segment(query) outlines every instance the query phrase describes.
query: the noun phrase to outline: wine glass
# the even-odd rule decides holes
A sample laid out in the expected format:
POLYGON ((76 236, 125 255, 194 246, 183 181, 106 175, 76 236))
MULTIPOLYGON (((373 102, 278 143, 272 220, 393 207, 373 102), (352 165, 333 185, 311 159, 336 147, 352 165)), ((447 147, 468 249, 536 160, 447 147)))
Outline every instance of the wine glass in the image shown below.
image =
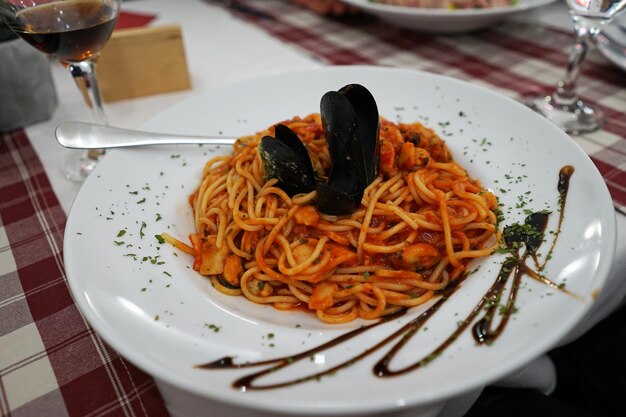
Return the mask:
POLYGON ((569 10, 574 22, 575 34, 575 41, 570 53, 565 77, 558 82, 556 89, 551 95, 530 97, 525 100, 526 105, 543 115, 567 132, 575 134, 594 131, 603 127, 604 116, 601 110, 595 106, 585 104, 579 97, 577 91, 577 82, 579 78, 581 66, 589 49, 594 43, 603 26, 611 21, 618 14, 623 11, 626 5, 626 0, 566 0, 569 10))
MULTIPOLYGON (((122 0, 0 0, 0 18, 18 35, 37 49, 56 59, 68 69, 80 90, 85 101, 92 114, 93 121, 100 124, 108 124, 103 108, 95 72, 97 60, 101 50, 109 38, 116 24, 122 0)), ((104 154, 104 150, 89 150, 82 154, 70 153, 63 163, 63 170, 66 178, 77 181, 83 181, 95 167, 100 157, 104 154)))

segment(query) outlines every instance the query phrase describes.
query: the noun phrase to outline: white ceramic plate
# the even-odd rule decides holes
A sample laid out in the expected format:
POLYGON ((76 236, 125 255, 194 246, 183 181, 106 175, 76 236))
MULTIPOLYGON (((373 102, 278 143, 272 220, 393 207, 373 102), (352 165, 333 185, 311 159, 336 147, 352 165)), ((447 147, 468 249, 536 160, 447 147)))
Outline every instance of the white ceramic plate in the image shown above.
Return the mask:
MULTIPOLYGON (((354 82, 365 85, 377 99, 381 115, 393 120, 422 121, 436 129, 445 138, 457 160, 499 196, 508 224, 524 220, 524 210, 556 210, 558 198, 556 187, 559 169, 570 163, 576 170, 571 182, 562 233, 544 274, 582 297, 582 301, 525 277, 517 301, 518 310, 499 339, 490 346, 478 346, 466 330, 442 355, 418 371, 394 378, 377 378, 372 371, 373 364, 383 356, 385 348, 331 377, 282 389, 241 392, 231 387, 231 382, 253 370, 199 370, 193 366, 233 355, 240 361, 254 361, 302 352, 359 326, 361 322, 335 326, 321 324, 311 315, 299 312, 286 313, 218 293, 189 267, 193 260, 165 245, 159 245, 153 235, 166 231, 185 240, 193 225, 187 198, 197 185, 204 162, 211 156, 231 150, 195 146, 117 150, 110 153, 87 180, 76 199, 67 223, 64 249, 68 279, 75 300, 95 330, 120 353, 147 372, 179 388, 217 400, 260 409, 304 414, 311 413, 331 414, 372 412, 445 400, 504 377, 552 347, 581 320, 605 282, 615 245, 614 210, 603 180, 584 152, 563 132, 518 103, 486 90, 455 79, 406 70, 351 66, 277 75, 221 88, 189 100, 152 119, 144 126, 147 130, 193 134, 246 135, 293 116, 317 112, 320 98, 326 92, 354 82)), ((479 267, 403 351, 394 367, 420 359, 451 333, 493 283, 503 258, 500 254, 478 261, 479 267)), ((266 382, 293 378, 328 368, 363 351, 425 310, 425 306, 324 353, 270 376, 266 382)), ((555 215, 548 228, 554 231, 555 215)))
POLYGON ((511 6, 480 9, 460 9, 456 10, 408 7, 376 3, 369 0, 343 0, 347 3, 390 23, 404 28, 433 33, 460 33, 482 29, 522 12, 544 6, 556 0, 518 0, 516 4, 511 6))

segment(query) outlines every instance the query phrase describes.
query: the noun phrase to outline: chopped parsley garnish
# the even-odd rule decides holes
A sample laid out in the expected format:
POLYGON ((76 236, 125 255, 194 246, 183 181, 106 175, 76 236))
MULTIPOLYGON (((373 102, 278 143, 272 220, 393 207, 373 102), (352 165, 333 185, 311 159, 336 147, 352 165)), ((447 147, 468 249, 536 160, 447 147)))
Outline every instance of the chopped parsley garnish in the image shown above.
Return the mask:
POLYGON ((208 329, 212 330, 216 333, 220 331, 221 327, 214 324, 205 323, 205 325, 208 329))

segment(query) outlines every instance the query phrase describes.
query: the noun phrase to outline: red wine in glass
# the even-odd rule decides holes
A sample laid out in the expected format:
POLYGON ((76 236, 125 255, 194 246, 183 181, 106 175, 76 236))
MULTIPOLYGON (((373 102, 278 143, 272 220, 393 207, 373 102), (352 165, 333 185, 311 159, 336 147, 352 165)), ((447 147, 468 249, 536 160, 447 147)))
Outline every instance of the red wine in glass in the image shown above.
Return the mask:
POLYGON ((16 15, 12 27, 15 32, 37 49, 64 63, 79 62, 97 57, 102 48, 109 38, 115 25, 117 13, 114 5, 107 2, 87 0, 76 0, 44 4, 19 11, 16 15), (61 14, 64 19, 58 19, 61 14))

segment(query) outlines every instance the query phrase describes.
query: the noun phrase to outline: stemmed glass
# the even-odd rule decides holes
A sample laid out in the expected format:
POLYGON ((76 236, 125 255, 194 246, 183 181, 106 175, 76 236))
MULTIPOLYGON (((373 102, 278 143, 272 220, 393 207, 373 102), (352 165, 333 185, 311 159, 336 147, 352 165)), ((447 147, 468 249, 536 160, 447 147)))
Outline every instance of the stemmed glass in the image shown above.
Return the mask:
POLYGON ((574 22, 575 34, 575 41, 570 53, 565 77, 558 82, 556 89, 551 95, 526 98, 525 102, 528 106, 546 117, 567 132, 575 134, 594 131, 603 127, 604 116, 601 110, 594 106, 583 103, 580 99, 577 92, 577 82, 579 78, 581 66, 589 49, 594 43, 603 26, 608 23, 626 7, 626 0, 566 0, 569 10, 574 22))
MULTIPOLYGON (((110 37, 118 18, 122 0, 0 0, 0 18, 18 35, 37 49, 56 59, 68 69, 80 90, 85 101, 91 112, 94 123, 108 124, 103 108, 95 72, 97 60, 101 50, 110 37)), ((63 170, 66 177, 72 180, 83 181, 95 167, 100 157, 104 154, 104 150, 90 150, 80 155, 72 153, 63 161, 63 170)))

